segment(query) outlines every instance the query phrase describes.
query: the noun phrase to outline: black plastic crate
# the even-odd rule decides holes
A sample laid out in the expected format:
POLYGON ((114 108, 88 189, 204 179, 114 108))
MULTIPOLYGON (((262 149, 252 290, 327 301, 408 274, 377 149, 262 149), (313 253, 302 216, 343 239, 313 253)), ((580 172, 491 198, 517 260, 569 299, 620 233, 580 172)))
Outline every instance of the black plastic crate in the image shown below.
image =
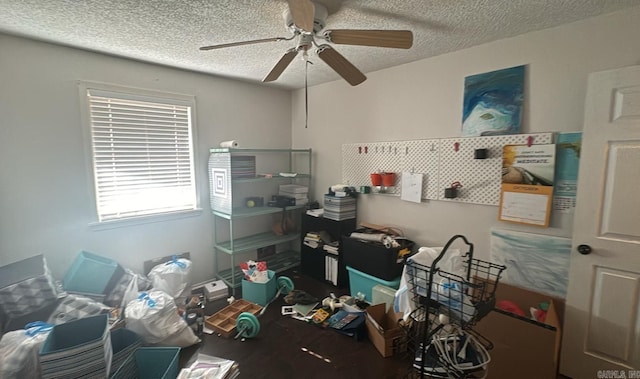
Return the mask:
POLYGON ((355 238, 344 236, 342 239, 342 248, 345 265, 349 266, 372 276, 388 281, 393 280, 401 276, 404 265, 404 259, 410 255, 414 247, 414 242, 410 240, 402 238, 395 239, 401 245, 398 247, 392 247, 388 248, 380 242, 366 241, 355 238))

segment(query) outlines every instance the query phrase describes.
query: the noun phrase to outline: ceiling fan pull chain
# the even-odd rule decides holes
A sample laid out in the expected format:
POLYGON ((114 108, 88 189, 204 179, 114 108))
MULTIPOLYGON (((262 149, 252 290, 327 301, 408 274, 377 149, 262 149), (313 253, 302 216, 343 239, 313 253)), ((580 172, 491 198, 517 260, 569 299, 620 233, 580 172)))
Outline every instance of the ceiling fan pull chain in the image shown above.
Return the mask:
POLYGON ((308 65, 312 62, 306 61, 305 62, 305 128, 309 127, 308 126, 308 86, 307 79, 308 65))

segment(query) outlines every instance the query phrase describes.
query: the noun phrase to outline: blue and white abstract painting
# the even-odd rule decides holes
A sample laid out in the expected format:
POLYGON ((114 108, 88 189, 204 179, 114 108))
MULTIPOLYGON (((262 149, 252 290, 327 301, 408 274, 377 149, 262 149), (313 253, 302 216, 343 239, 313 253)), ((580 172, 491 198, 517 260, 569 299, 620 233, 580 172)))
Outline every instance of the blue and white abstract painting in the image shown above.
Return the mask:
POLYGON ((507 266, 501 280, 507 283, 535 291, 562 298, 566 297, 569 273, 569 263, 571 247, 571 239, 567 238, 513 231, 491 229, 491 260, 495 263, 507 266))
POLYGON ((469 76, 465 78, 462 130, 462 136, 488 136, 520 133, 524 92, 525 65, 469 76))

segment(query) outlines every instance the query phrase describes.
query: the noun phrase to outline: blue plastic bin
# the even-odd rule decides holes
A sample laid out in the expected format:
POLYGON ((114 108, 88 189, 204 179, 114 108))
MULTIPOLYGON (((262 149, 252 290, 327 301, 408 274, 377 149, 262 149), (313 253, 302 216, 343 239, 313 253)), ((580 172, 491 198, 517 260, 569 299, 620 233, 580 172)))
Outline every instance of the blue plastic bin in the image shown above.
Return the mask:
POLYGON ((395 289, 399 289, 400 280, 401 276, 391 281, 388 281, 378 278, 357 270, 349 266, 345 266, 349 273, 350 291, 352 296, 357 297, 359 293, 363 294, 365 297, 365 301, 371 303, 373 299, 372 296, 372 290, 374 286, 380 284, 395 289))
POLYGON ((95 294, 107 294, 115 285, 124 273, 123 269, 116 261, 85 251, 81 251, 78 255, 66 273, 63 280, 63 286, 65 290, 76 293, 95 294))
POLYGON ((254 283, 243 278, 242 283, 242 298, 248 301, 264 306, 274 298, 277 292, 277 279, 274 271, 268 270, 268 281, 265 283, 254 283))
POLYGON ((111 369, 112 374, 122 367, 127 361, 131 366, 135 366, 134 360, 129 358, 133 356, 135 352, 142 344, 142 340, 140 336, 134 332, 125 328, 119 328, 111 331, 111 342, 113 354, 112 358, 111 369))
POLYGON ((129 360, 133 360, 136 364, 132 365, 126 363, 109 378, 113 379, 137 378, 140 379, 175 379, 178 375, 178 365, 180 348, 176 347, 143 347, 136 350, 129 360))

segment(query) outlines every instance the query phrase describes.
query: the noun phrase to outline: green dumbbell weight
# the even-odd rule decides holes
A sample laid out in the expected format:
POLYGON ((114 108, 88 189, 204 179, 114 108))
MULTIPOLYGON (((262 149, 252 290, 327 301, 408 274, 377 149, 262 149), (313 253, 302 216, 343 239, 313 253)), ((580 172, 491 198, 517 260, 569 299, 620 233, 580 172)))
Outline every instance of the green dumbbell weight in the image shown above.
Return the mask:
POLYGON ((236 327, 238 332, 235 338, 236 340, 238 337, 247 338, 254 338, 259 332, 260 328, 260 324, 256 316, 251 313, 247 312, 242 312, 238 317, 236 321, 236 327))
POLYGON ((277 278, 277 283, 278 287, 280 290, 280 294, 285 295, 287 294, 294 289, 294 285, 293 281, 289 278, 285 276, 282 276, 277 278))

